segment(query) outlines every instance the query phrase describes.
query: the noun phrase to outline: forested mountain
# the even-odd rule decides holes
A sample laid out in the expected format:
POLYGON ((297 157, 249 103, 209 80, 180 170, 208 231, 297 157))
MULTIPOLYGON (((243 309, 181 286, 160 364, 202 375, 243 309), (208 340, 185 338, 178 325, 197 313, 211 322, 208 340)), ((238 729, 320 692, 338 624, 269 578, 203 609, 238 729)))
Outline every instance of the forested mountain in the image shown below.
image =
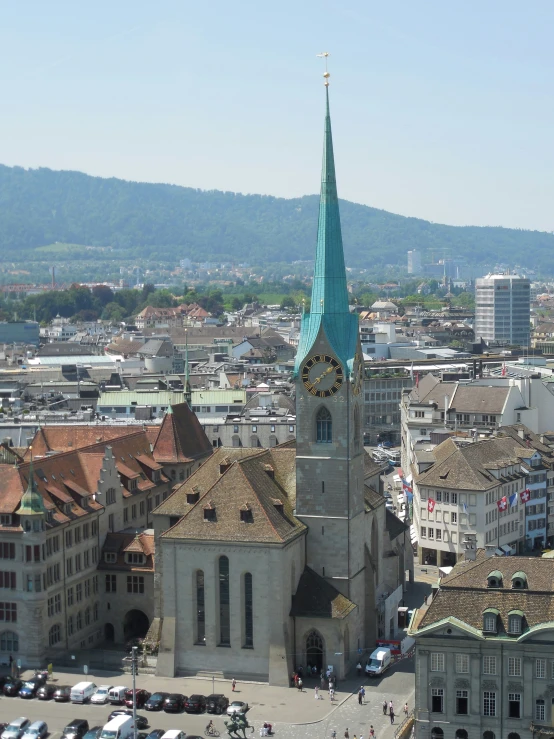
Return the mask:
MULTIPOLYGON (((55 171, 44 168, 32 170, 0 165, 0 259, 24 260, 32 249, 55 242, 114 247, 121 256, 178 259, 187 256, 195 260, 229 259, 257 264, 270 261, 289 261, 313 258, 317 224, 318 195, 292 199, 199 190, 169 185, 129 182, 113 178, 104 179, 70 171, 55 171)), ((341 211, 346 258, 348 265, 368 268, 391 264, 406 264, 406 250, 416 248, 439 257, 447 249, 453 255, 466 257, 471 263, 492 264, 499 262, 538 267, 544 272, 554 273, 554 234, 515 230, 496 227, 453 227, 405 217, 342 200, 341 211)))

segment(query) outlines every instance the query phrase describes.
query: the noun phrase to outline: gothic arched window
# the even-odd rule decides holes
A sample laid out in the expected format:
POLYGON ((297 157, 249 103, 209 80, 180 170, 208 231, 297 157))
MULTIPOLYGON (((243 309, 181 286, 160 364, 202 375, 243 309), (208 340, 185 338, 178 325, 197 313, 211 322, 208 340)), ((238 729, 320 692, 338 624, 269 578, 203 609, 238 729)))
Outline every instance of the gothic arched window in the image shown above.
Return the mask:
POLYGON ((317 413, 316 418, 316 439, 317 443, 332 443, 332 418, 330 412, 326 407, 322 407, 317 413))
POLYGON ((197 570, 195 574, 196 602, 196 628, 197 632, 196 637, 196 643, 203 645, 205 644, 205 597, 204 574, 203 570, 197 570))
POLYGON ((223 646, 230 646, 230 599, 229 576, 229 559, 224 555, 219 558, 219 585, 220 635, 219 644, 223 646))
POLYGON ((248 572, 244 574, 244 626, 245 630, 244 635, 244 647, 249 648, 253 648, 253 591, 252 574, 248 572))

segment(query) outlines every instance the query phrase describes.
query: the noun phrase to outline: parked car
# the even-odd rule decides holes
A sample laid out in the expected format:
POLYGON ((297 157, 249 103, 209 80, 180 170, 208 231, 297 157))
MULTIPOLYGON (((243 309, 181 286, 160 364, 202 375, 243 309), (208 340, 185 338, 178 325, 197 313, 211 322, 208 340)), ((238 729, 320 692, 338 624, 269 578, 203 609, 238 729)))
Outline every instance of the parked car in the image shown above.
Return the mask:
POLYGON ((103 727, 101 726, 95 726, 91 728, 84 734, 83 739, 98 739, 102 731, 103 727))
POLYGON ((42 685, 42 681, 35 678, 29 680, 24 682, 19 692, 19 697, 28 699, 35 697, 39 689, 42 685))
POLYGON ((165 732, 165 730, 159 729, 154 729, 148 734, 144 736, 144 739, 161 739, 161 738, 165 732))
POLYGON ((156 692, 152 693, 144 705, 145 710, 150 711, 155 711, 162 710, 164 701, 168 698, 169 694, 164 692, 156 692))
POLYGON ((19 692, 23 685, 23 681, 19 679, 16 679, 11 682, 9 682, 4 685, 3 692, 5 696, 13 697, 18 696, 19 692))
POLYGON ((13 682, 14 678, 10 675, 5 675, 7 676, 0 676, 0 690, 1 688, 2 690, 6 683, 11 682, 13 682))
MULTIPOLYGON (((143 708, 145 704, 150 697, 151 694, 147 691, 143 689, 136 689, 136 708, 143 708)), ((133 691, 134 690, 130 689, 125 692, 125 697, 124 704, 129 708, 133 708, 133 691)))
MULTIPOLYGON (((148 727, 148 721, 146 717, 137 714, 136 721, 136 726, 138 730, 144 729, 148 727)), ((126 709, 118 709, 111 712, 108 718, 108 721, 116 716, 121 715, 125 715, 132 716, 133 714, 132 710, 126 709)))
POLYGON ((48 733, 48 727, 45 721, 39 720, 32 723, 26 730, 21 739, 44 739, 48 733))
POLYGON ((207 712, 210 713, 220 714, 226 711, 228 707, 229 703, 229 699, 225 695, 221 694, 212 694, 207 697, 207 712))
POLYGON ((71 690, 71 686, 60 686, 56 688, 54 695, 54 701, 59 702, 67 702, 70 700, 71 690))
POLYGON ((36 695, 39 700, 49 700, 53 698, 55 694, 56 690, 56 686, 51 684, 41 685, 38 690, 36 695))
POLYGON ((187 713, 203 713, 206 709, 206 697, 202 695, 198 694, 192 694, 189 698, 185 700, 184 708, 187 713))
POLYGON ((242 701, 234 701, 230 703, 227 709, 227 714, 232 715, 236 713, 245 713, 248 711, 249 707, 247 703, 242 701))
POLYGON ((2 739, 19 739, 30 725, 31 723, 29 719, 25 717, 19 717, 11 722, 4 730, 2 734, 2 739))
POLYGON ((7 728, 8 724, 6 723, 0 723, 0 737, 5 729, 7 728))
POLYGON ((186 735, 185 732, 178 730, 174 729, 166 731, 163 735, 161 739, 185 739, 186 735))
POLYGON ((114 687, 110 685, 101 685, 92 696, 90 700, 91 704, 106 704, 109 700, 109 691, 114 687))
POLYGON ((83 719, 73 719, 64 729, 61 736, 61 739, 82 739, 89 730, 89 725, 87 720, 83 719))
POLYGON ((187 696, 180 694, 170 694, 165 701, 163 708, 165 712, 181 712, 184 708, 185 701, 187 700, 187 696))

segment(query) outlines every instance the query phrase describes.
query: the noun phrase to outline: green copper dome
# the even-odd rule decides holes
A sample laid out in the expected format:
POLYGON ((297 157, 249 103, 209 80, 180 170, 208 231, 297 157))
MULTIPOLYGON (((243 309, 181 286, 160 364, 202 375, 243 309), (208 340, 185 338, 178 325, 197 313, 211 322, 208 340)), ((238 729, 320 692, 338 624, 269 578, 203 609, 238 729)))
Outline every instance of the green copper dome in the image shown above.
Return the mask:
POLYGON ((34 478, 33 462, 31 456, 31 462, 29 468, 28 484, 25 492, 22 497, 20 507, 17 512, 19 516, 26 515, 44 515, 45 511, 43 499, 41 494, 38 490, 35 483, 34 478))
POLYGON ((317 241, 310 314, 303 315, 299 345, 295 366, 295 373, 311 349, 322 327, 337 357, 346 366, 350 368, 356 351, 358 336, 358 316, 349 312, 348 296, 342 238, 332 139, 328 88, 326 88, 326 109, 317 241))

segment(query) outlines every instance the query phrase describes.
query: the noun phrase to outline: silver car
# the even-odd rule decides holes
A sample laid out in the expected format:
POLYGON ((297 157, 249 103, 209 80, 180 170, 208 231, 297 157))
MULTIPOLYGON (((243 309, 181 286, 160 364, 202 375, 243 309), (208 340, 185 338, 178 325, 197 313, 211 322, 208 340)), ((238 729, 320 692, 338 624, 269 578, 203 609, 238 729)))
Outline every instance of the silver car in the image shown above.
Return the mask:
POLYGON ((43 739, 48 733, 48 728, 46 722, 39 720, 32 723, 25 731, 21 739, 43 739))
POLYGON ((20 739, 30 725, 31 723, 29 719, 25 717, 19 717, 11 722, 5 729, 2 733, 1 739, 20 739))

